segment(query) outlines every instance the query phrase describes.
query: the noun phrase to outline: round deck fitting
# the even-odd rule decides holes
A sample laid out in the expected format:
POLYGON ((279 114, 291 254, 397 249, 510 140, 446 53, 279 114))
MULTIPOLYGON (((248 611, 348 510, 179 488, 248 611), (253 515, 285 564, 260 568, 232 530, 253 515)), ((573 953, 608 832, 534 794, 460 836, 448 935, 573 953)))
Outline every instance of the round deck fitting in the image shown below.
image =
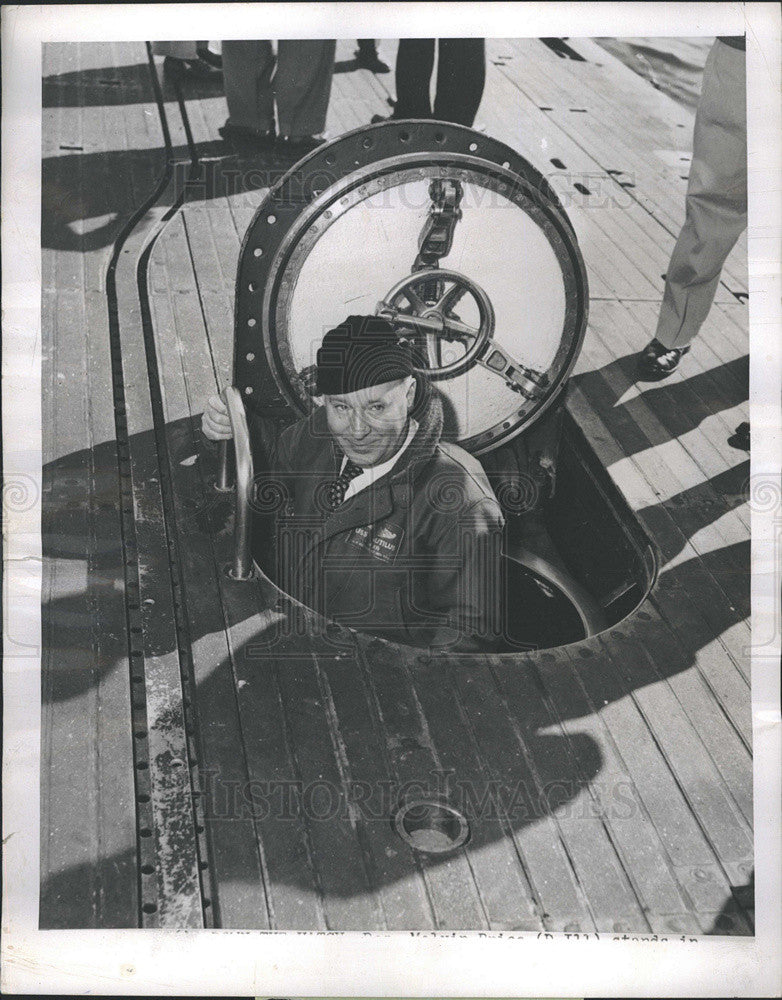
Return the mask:
POLYGON ((470 834, 468 821, 457 809, 434 800, 422 799, 409 801, 400 806, 394 814, 392 820, 395 831, 414 850, 429 854, 441 854, 453 851, 461 847, 468 841, 470 834))

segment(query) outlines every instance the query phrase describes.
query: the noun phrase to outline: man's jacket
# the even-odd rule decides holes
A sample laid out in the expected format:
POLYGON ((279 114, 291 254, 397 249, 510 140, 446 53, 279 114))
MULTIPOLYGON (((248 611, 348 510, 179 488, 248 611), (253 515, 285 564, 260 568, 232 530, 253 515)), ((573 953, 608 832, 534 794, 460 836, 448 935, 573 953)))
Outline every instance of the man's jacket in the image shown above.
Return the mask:
POLYGON ((333 512, 326 507, 327 485, 336 478, 340 458, 329 432, 324 408, 270 437, 269 424, 256 416, 251 423, 251 436, 263 435, 267 472, 256 464, 258 509, 276 509, 277 582, 282 589, 326 617, 359 630, 411 645, 473 649, 489 648, 501 631, 500 553, 503 518, 499 504, 479 463, 459 447, 442 441, 442 407, 434 396, 420 416, 418 432, 388 474, 348 499, 333 512))

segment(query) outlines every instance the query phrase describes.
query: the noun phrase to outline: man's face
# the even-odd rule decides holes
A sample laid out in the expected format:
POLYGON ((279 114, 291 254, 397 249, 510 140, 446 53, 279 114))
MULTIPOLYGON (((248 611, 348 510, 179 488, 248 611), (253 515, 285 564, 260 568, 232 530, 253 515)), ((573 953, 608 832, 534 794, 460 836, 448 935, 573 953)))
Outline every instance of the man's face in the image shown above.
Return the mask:
POLYGON ((402 442, 415 393, 415 379, 410 377, 345 394, 323 396, 329 430, 346 456, 362 469, 378 465, 391 458, 402 442))

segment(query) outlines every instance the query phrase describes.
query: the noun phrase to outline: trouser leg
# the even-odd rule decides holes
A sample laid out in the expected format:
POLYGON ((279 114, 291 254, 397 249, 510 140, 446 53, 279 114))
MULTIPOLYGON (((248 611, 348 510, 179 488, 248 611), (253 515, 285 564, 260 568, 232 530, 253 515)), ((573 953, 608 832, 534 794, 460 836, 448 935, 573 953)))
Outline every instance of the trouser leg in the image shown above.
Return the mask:
POLYGON ((400 39, 396 59, 395 76, 397 99, 394 114, 394 118, 432 118, 430 98, 430 84, 434 63, 434 39, 400 39))
POLYGON ((261 132, 267 131, 274 126, 274 108, 271 78, 274 67, 274 55, 271 42, 264 40, 223 41, 222 45, 223 77, 230 124, 245 127, 261 132))
POLYGON ((154 55, 163 56, 167 56, 182 60, 193 60, 197 58, 197 42, 152 42, 152 51, 154 55))
POLYGON ((485 39, 474 38, 438 40, 438 65, 436 95, 433 115, 436 119, 469 126, 473 124, 483 93, 485 81, 485 39))
POLYGON ((332 40, 280 40, 278 47, 278 67, 274 82, 274 87, 277 104, 280 134, 296 138, 320 134, 325 127, 333 73, 336 42, 332 40))
POLYGON ((377 58, 378 52, 377 54, 376 39, 358 39, 357 42, 358 49, 361 56, 367 59, 372 59, 377 58))
POLYGON ((704 74, 703 88, 695 123, 692 160, 686 199, 686 220, 679 236, 668 267, 663 300, 655 336, 667 348, 680 348, 691 344, 709 313, 725 260, 747 224, 746 110, 745 53, 717 41, 710 53, 704 74))

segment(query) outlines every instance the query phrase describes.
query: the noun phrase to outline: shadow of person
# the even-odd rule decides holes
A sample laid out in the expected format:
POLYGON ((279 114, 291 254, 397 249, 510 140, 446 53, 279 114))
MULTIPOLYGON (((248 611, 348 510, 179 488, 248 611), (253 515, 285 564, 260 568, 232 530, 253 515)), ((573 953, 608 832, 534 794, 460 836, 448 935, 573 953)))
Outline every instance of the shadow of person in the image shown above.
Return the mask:
MULTIPOLYGON (((155 101, 150 89, 150 65, 147 61, 138 63, 68 71, 44 75, 42 82, 42 108, 73 107, 119 106, 137 103, 149 104, 155 101)), ((223 92, 223 79, 219 72, 203 75, 191 72, 176 59, 163 61, 163 72, 159 74, 162 82, 164 100, 175 100, 178 96, 176 88, 180 88, 187 101, 219 97, 223 92)))
POLYGON ((163 178, 169 159, 173 166, 171 201, 181 194, 189 201, 201 201, 250 193, 268 188, 283 176, 299 156, 273 149, 256 154, 238 155, 221 140, 198 144, 199 166, 193 170, 188 147, 177 146, 168 151, 163 147, 95 153, 73 153, 44 158, 42 162, 42 248, 86 253, 108 247, 114 244, 138 206, 133 193, 137 189, 150 196, 163 178))
MULTIPOLYGON (((54 873, 42 883, 39 907, 39 929, 44 930, 83 928, 119 929, 138 926, 137 851, 134 843, 126 850, 68 867, 54 873)), ((135 830, 128 830, 128 840, 135 841, 135 830)))
POLYGON ((42 201, 41 240, 43 249, 89 252, 113 245, 137 207, 133 194, 134 185, 144 177, 143 186, 150 194, 164 173, 167 155, 164 147, 145 149, 123 150, 95 153, 75 153, 44 158, 42 162, 41 189, 42 201))
POLYGON ((732 408, 746 401, 749 393, 748 356, 744 356, 684 379, 674 379, 655 385, 623 403, 616 403, 621 396, 635 385, 636 355, 625 355, 598 369, 573 376, 572 385, 579 388, 591 402, 620 450, 626 457, 680 437, 693 430, 715 413, 732 408), (655 421, 649 422, 648 412, 654 413, 655 421))
MULTIPOLYGON (((750 539, 717 546, 685 560, 678 559, 687 543, 705 529, 747 502, 750 466, 747 460, 702 483, 672 496, 663 503, 641 509, 639 516, 656 541, 662 558, 663 571, 660 577, 664 587, 673 587, 673 579, 677 581, 676 586, 692 595, 703 595, 711 590, 714 599, 700 601, 701 606, 716 615, 723 614, 733 623, 750 615, 750 539)), ((710 533, 700 546, 713 545, 716 535, 710 533)))
POLYGON ((44 75, 42 82, 42 108, 65 107, 118 106, 134 103, 149 103, 153 100, 150 89, 150 68, 148 62, 69 71, 44 75))
POLYGON ((336 75, 356 71, 361 68, 357 58, 346 60, 339 60, 334 63, 333 72, 336 75))
MULTIPOLYGON (((746 885, 734 887, 732 891, 732 897, 727 900, 721 911, 716 917, 712 926, 706 933, 710 935, 728 935, 737 933, 736 926, 738 922, 739 927, 743 927, 744 917, 741 912, 752 914, 753 925, 754 923, 755 893, 755 874, 754 868, 746 885)), ((738 933, 747 933, 742 928, 738 933)))
MULTIPOLYGON (((583 715, 576 704, 558 704, 555 718, 547 701, 537 694, 514 708, 513 724, 500 718, 479 736, 469 728, 460 740, 461 684, 477 684, 488 711, 503 698, 499 683, 482 659, 461 658, 452 668, 436 660, 420 665, 415 651, 342 631, 343 647, 313 627, 279 629, 281 622, 309 616, 270 586, 227 582, 223 571, 231 550, 231 499, 213 494, 213 452, 200 450, 197 420, 183 419, 166 425, 167 464, 172 473, 180 556, 184 559, 187 646, 199 650, 194 706, 200 735, 199 767, 212 775, 205 788, 205 809, 211 841, 218 844, 219 880, 236 900, 236 886, 246 885, 244 898, 258 900, 287 886, 308 900, 318 897, 319 865, 347 875, 329 879, 329 896, 353 899, 416 876, 421 859, 395 837, 387 811, 374 818, 346 809, 329 834, 328 824, 311 824, 303 807, 282 818, 267 800, 258 814, 258 781, 331 781, 341 802, 352 794, 345 773, 380 784, 412 777, 429 787, 438 764, 430 733, 437 726, 457 744, 477 802, 492 782, 519 783, 515 809, 496 819, 479 817, 470 849, 475 850, 574 808, 599 779, 604 760, 599 742, 587 732, 557 732, 557 724, 583 715), (393 861, 374 869, 365 864, 368 844, 396 851, 393 861), (257 858, 263 844, 269 882, 264 887, 257 858)), ((64 697, 76 704, 107 671, 129 670, 126 657, 96 663, 86 672, 67 659, 67 646, 83 643, 83 627, 95 614, 86 589, 57 597, 44 611, 44 618, 63 639, 43 653, 44 691, 51 707, 64 697)), ((135 876, 125 854, 102 860, 89 879, 80 865, 52 871, 42 887, 41 926, 103 926, 104 915, 95 909, 95 884, 113 898, 135 876)), ((654 670, 618 671, 593 659, 593 670, 601 671, 601 707, 623 698, 636 689, 692 667, 697 650, 743 617, 738 605, 730 613, 721 605, 691 635, 675 656, 655 659, 654 670)), ((45 494, 45 560, 84 559, 83 543, 95 537, 95 523, 74 525, 68 491, 45 494)), ((100 503, 120 502, 119 486, 112 492, 110 472, 117 459, 114 442, 59 458, 45 472, 53 487, 73 479, 72 491, 83 490, 84 468, 100 468, 100 503)), ((660 576, 660 586, 677 590, 695 586, 695 573, 719 577, 719 562, 746 558, 746 552, 728 546, 695 560, 686 560, 660 576)), ((217 883, 213 903, 218 926, 262 926, 261 918, 228 906, 217 883)), ((694 501, 709 490, 690 495, 694 529, 716 515, 720 505, 694 501)), ((714 496, 735 497, 743 471, 727 474, 710 487, 714 496)), ((107 550, 102 564, 105 586, 122 585, 122 567, 107 550)), ((157 448, 152 431, 133 436, 132 452, 157 448)), ((523 654, 516 670, 529 670, 530 691, 536 684, 533 654, 523 654)), ((167 553, 149 572, 167 574, 167 553)), ((448 863, 449 855, 429 857, 427 867, 448 863)))

